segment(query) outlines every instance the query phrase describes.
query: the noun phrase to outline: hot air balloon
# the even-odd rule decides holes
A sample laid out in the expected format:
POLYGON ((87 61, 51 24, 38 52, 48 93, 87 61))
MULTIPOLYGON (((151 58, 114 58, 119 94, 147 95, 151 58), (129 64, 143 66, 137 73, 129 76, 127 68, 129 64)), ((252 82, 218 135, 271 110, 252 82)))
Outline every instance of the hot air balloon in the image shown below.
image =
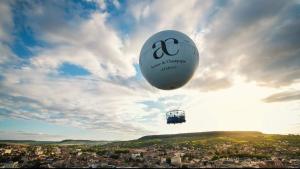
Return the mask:
POLYGON ((167 90, 176 89, 186 84, 190 80, 194 73, 198 65, 199 61, 199 56, 197 48, 194 42, 186 35, 180 32, 172 30, 165 30, 167 31, 162 31, 155 34, 148 39, 143 46, 140 55, 139 63, 141 71, 143 75, 148 82, 155 87, 160 89, 167 90))
MULTIPOLYGON (((194 73, 198 66, 199 60, 199 56, 197 48, 194 42, 186 35, 178 31, 172 30, 166 30, 157 33, 150 37, 145 43, 142 48, 140 53, 139 64, 142 73, 146 80, 153 86, 159 89, 166 90, 170 90, 179 88, 185 85, 192 77, 194 73)), ((173 123, 173 124, 185 122, 185 116, 184 111, 178 110, 174 110, 167 113, 167 123, 173 123)))

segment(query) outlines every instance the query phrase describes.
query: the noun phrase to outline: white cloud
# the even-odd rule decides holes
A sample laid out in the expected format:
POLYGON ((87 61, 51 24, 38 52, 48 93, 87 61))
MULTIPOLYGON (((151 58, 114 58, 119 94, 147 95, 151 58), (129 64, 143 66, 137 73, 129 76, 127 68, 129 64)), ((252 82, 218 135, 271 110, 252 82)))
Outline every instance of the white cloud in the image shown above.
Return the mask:
POLYGON ((12 12, 10 7, 11 3, 7 1, 1 1, 0 4, 0 41, 3 42, 7 42, 11 41, 11 32, 14 25, 13 23, 12 12))
POLYGON ((13 19, 13 15, 11 9, 11 5, 15 4, 14 3, 10 1, 1 1, 0 4, 0 50, 1 54, 0 59, 0 64, 4 65, 2 66, 4 67, 0 66, 0 70, 3 69, 5 67, 5 64, 10 64, 16 62, 18 59, 11 51, 9 47, 9 45, 14 39, 14 37, 12 35, 13 32, 12 32, 14 25, 13 19))
POLYGON ((122 51, 123 46, 122 42, 115 31, 105 23, 107 18, 107 14, 94 13, 88 20, 80 23, 76 27, 70 26, 66 26, 54 32, 48 31, 43 34, 43 39, 52 44, 58 46, 53 49, 41 51, 40 55, 32 59, 33 66, 44 68, 56 69, 64 62, 70 62, 81 66, 90 71, 93 75, 105 78, 112 76, 130 77, 135 75, 135 71, 132 63, 133 58, 122 51))
MULTIPOLYGON (((15 118, 36 119, 60 125, 63 124, 68 124, 74 127, 95 130, 101 132, 109 132, 118 134, 127 133, 126 138, 132 138, 150 131, 133 122, 136 114, 144 113, 144 110, 135 106, 137 102, 141 101, 149 92, 136 93, 133 89, 138 88, 142 91, 146 86, 142 83, 134 79, 128 80, 127 78, 135 75, 135 70, 132 62, 132 58, 122 52, 122 43, 115 30, 106 23, 108 13, 92 13, 88 19, 84 20, 75 18, 75 21, 64 23, 62 18, 53 19, 63 12, 60 4, 50 4, 51 11, 42 5, 30 3, 28 8, 25 12, 27 17, 33 21, 28 23, 39 38, 39 40, 45 41, 53 47, 47 48, 35 48, 36 55, 29 60, 29 64, 18 67, 11 66, 6 70, 2 64, 1 70, 4 79, 1 83, 2 94, 0 101, 0 106, 4 111, 0 116, 15 118), (65 62, 68 62, 82 66, 92 73, 89 77, 75 78, 60 77, 57 71, 60 65, 65 62), (120 82, 123 78, 126 82, 127 86, 120 82), (49 18, 48 22, 44 22, 43 18, 49 18), (55 27, 60 25, 59 30, 55 27), (73 25, 77 22, 78 25, 73 25)), ((14 66, 22 62, 14 62, 14 66)))
MULTIPOLYGON (((99 80, 88 79, 79 79, 49 78, 43 74, 39 74, 33 70, 21 70, 17 73, 15 72, 11 74, 18 74, 14 78, 5 82, 1 87, 10 95, 3 95, 1 98, 0 107, 9 111, 1 115, 15 118, 36 119, 60 125, 70 125, 74 127, 104 131, 109 131, 117 133, 127 132, 130 136, 130 133, 136 135, 143 135, 143 133, 150 132, 146 129, 132 123, 136 115, 145 111, 135 106, 136 102, 142 101, 146 94, 138 93, 128 87, 99 80)), ((11 77, 10 75, 6 74, 6 77, 11 77)))
POLYGON ((278 102, 291 101, 300 100, 300 91, 294 90, 290 91, 287 91, 273 94, 269 96, 262 100, 268 103, 274 102, 278 102))
POLYGON ((298 29, 296 28, 299 23, 296 16, 297 5, 292 1, 277 1, 275 3, 256 1, 242 2, 244 1, 229 1, 229 3, 220 9, 215 15, 208 26, 209 32, 203 37, 205 42, 205 48, 203 52, 204 56, 200 66, 211 65, 210 73, 216 71, 221 71, 229 77, 240 75, 244 76, 248 81, 255 81, 260 84, 272 87, 287 86, 299 81, 299 54, 298 38, 292 38, 300 36, 298 29))
POLYGON ((113 5, 117 8, 120 8, 120 4, 119 0, 112 0, 113 5))

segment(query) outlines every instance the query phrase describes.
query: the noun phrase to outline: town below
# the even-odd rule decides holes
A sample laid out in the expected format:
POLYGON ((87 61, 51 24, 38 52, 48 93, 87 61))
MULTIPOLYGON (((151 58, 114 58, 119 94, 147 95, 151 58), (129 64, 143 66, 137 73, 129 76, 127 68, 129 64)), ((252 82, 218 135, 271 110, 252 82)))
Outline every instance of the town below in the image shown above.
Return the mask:
POLYGON ((19 141, 0 141, 0 168, 24 168, 31 167, 54 168, 69 168, 73 167, 96 168, 102 167, 109 168, 129 167, 152 168, 167 168, 171 167, 190 168, 200 167, 209 168, 221 167, 224 168, 239 168, 243 167, 252 168, 264 168, 268 167, 275 168, 300 168, 300 135, 288 135, 264 134, 260 132, 228 131, 216 131, 214 132, 190 133, 170 135, 160 135, 146 136, 136 140, 126 141, 116 141, 112 142, 104 141, 74 140, 66 140, 59 142, 19 141))

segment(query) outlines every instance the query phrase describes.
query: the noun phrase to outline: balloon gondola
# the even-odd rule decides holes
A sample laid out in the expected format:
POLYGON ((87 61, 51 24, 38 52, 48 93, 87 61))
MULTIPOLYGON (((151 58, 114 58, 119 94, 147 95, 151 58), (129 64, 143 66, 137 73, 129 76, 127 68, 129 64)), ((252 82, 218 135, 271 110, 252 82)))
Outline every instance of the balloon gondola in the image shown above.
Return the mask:
POLYGON ((168 111, 166 114, 167 125, 168 124, 175 124, 184 123, 186 122, 185 117, 185 112, 182 110, 175 109, 175 110, 168 111))

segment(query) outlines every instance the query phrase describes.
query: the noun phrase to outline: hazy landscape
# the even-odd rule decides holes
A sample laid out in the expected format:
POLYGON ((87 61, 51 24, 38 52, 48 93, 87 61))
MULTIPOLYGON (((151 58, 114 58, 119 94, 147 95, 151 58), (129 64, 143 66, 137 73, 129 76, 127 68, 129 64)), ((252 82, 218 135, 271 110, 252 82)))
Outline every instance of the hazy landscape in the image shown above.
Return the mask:
POLYGON ((168 167, 181 167, 185 168, 200 167, 273 167, 281 167, 296 168, 300 167, 300 135, 288 135, 264 134, 260 132, 224 131, 214 131, 212 132, 189 133, 170 135, 154 135, 142 137, 136 140, 108 142, 102 141, 76 140, 66 140, 59 142, 19 141, 1 141, 1 146, 0 151, 1 155, 0 160, 0 166, 5 168, 10 167, 41 167, 45 168, 60 167, 87 167, 92 168, 105 167, 109 168, 122 167, 157 167, 161 168, 168 167))

